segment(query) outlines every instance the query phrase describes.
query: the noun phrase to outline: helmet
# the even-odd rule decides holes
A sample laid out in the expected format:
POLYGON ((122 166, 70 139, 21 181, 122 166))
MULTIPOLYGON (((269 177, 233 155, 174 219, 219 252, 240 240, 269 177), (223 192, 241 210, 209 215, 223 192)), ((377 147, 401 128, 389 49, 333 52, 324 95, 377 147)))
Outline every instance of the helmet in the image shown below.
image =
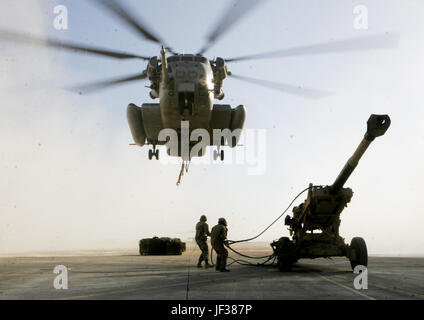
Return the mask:
POLYGON ((207 217, 204 215, 203 214, 200 218, 200 221, 203 222, 207 221, 207 217))
POLYGON ((225 218, 219 218, 218 223, 219 224, 226 226, 227 226, 227 222, 226 222, 225 218))

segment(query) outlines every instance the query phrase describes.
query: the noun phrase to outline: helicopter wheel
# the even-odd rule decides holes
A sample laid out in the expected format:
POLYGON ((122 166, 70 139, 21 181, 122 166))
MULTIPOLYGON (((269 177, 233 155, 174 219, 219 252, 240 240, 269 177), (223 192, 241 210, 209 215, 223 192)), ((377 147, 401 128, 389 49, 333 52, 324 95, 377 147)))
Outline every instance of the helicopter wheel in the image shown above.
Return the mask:
POLYGON ((149 160, 152 160, 153 156, 153 150, 150 149, 149 152, 148 156, 149 160))
POLYGON ((159 161, 159 150, 156 150, 154 153, 154 155, 157 161, 158 159, 159 161))
POLYGON ((220 150, 216 151, 218 150, 214 150, 213 154, 213 158, 215 162, 218 158, 219 157, 221 161, 224 161, 224 150, 218 151, 220 150))

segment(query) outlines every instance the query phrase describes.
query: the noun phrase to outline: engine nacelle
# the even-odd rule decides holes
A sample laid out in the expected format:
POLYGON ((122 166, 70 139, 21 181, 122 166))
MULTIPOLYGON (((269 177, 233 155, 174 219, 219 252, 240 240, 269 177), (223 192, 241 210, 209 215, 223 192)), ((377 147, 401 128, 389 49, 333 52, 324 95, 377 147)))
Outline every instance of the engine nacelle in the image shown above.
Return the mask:
POLYGON ((152 57, 149 62, 146 72, 151 84, 150 88, 153 90, 150 93, 150 98, 155 99, 159 98, 159 90, 160 86, 161 70, 157 57, 152 57))
POLYGON ((141 147, 145 145, 146 141, 146 135, 144 127, 142 113, 142 109, 134 104, 130 104, 127 109, 127 118, 128 122, 134 142, 139 146, 141 147))
POLYGON ((220 146, 227 145, 233 148, 236 147, 240 139, 242 128, 243 130, 246 117, 246 109, 242 104, 233 110, 230 105, 219 105, 215 104, 212 112, 210 124, 211 145, 220 146), (223 132, 223 136, 219 139, 215 138, 213 133, 215 129, 219 129, 223 132))
POLYGON ((228 73, 226 65, 225 60, 221 58, 217 58, 214 64, 213 63, 214 83, 215 84, 214 91, 214 95, 215 99, 221 100, 224 98, 224 94, 222 90, 223 85, 223 81, 227 78, 228 73))
POLYGON ((230 128, 233 133, 235 130, 239 130, 237 134, 233 135, 232 141, 229 141, 229 146, 233 148, 236 147, 240 139, 241 133, 241 131, 244 127, 245 122, 246 118, 246 110, 245 106, 241 105, 232 110, 232 111, 230 128))

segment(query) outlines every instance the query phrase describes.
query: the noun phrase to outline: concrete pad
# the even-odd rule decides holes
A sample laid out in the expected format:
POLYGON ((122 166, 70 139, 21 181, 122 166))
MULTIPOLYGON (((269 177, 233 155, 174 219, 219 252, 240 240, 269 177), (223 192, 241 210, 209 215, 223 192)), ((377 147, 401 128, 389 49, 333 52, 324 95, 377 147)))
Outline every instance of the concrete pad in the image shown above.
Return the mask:
MULTIPOLYGON (((353 285, 354 278, 358 275, 353 274, 348 260, 344 258, 307 260, 300 260, 289 273, 279 272, 277 266, 252 266, 233 264, 229 266, 230 273, 219 273, 214 268, 206 269, 196 267, 198 252, 194 249, 180 256, 140 256, 135 252, 125 252, 121 254, 50 257, 8 257, 0 258, 0 299, 138 299, 149 300, 178 299, 185 300, 244 299, 248 300, 315 299, 325 300, 340 299, 352 300, 357 299, 373 300, 378 299, 424 299, 424 258, 404 258, 370 257, 368 269, 368 290, 356 290, 353 285), (54 289, 53 283, 56 276, 52 271, 58 264, 68 267, 69 288, 65 290, 54 289)), ((252 255, 263 255, 271 252, 269 248, 250 248, 242 252, 252 255)), ((254 264, 258 261, 246 258, 254 264)), ((233 253, 231 257, 237 258, 233 253)))

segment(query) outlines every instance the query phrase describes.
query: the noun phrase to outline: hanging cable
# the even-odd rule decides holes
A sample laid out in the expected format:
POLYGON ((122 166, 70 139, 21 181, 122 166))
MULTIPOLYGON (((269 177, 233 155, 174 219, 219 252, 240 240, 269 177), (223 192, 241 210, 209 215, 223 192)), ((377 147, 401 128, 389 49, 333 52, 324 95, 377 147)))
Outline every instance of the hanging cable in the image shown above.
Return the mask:
POLYGON ((235 263, 242 265, 251 266, 266 266, 273 265, 276 259, 276 256, 272 256, 264 262, 260 263, 252 263, 248 261, 240 259, 235 259, 231 257, 228 257, 228 259, 234 260, 227 266, 230 266, 235 263), (271 260, 274 260, 270 263, 267 263, 271 260))
MULTIPOLYGON (((246 239, 234 241, 235 240, 228 240, 225 246, 232 251, 240 256, 252 259, 263 259, 268 258, 265 263, 274 258, 274 261, 276 257, 275 253, 265 256, 251 256, 243 254, 232 248, 231 249, 231 245, 238 243, 247 242, 258 238, 263 234, 280 219, 285 215, 295 201, 305 192, 309 190, 314 187, 319 187, 317 186, 309 186, 298 193, 294 199, 290 203, 287 207, 274 221, 261 232, 257 235, 253 237, 246 239)), ((256 264, 250 263, 246 261, 241 260, 237 260, 230 258, 236 261, 233 262, 234 264, 237 261, 241 261, 250 265, 261 265, 260 263, 256 264)), ((212 248, 210 258, 213 264, 213 250, 212 248)), ((294 249, 297 251, 297 248, 294 249)))
POLYGON ((184 167, 185 165, 183 161, 179 175, 179 177, 176 184, 178 187, 181 183, 181 181, 184 174, 184 167))
POLYGON ((190 164, 190 161, 185 161, 183 160, 180 171, 178 180, 177 181, 176 185, 179 186, 181 184, 182 178, 184 175, 184 173, 188 173, 189 168, 190 164))
POLYGON ((226 247, 235 253, 243 257, 254 259, 263 259, 268 258, 274 255, 274 254, 263 256, 249 256, 241 253, 232 248, 231 247, 231 246, 227 244, 226 247))
POLYGON ((251 238, 240 240, 234 241, 232 240, 228 240, 229 245, 235 244, 238 243, 245 242, 253 240, 257 238, 263 234, 283 216, 297 199, 305 192, 310 189, 317 186, 310 186, 301 191, 290 203, 287 208, 283 211, 281 215, 276 218, 273 222, 260 233, 257 235, 251 238))
MULTIPOLYGON (((233 262, 227 265, 229 266, 235 263, 237 263, 241 265, 258 266, 265 266, 267 262, 273 259, 273 261, 269 264, 267 265, 270 265, 274 264, 275 260, 278 257, 274 254, 273 254, 269 256, 265 256, 265 258, 269 258, 267 260, 261 263, 253 263, 245 260, 239 259, 235 259, 231 257, 229 257, 227 258, 233 260, 233 262)), ((214 265, 213 258, 213 248, 211 251, 210 258, 212 265, 214 265)), ((233 249, 229 248, 229 249, 234 251, 233 249)), ((249 256, 244 256, 247 257, 249 256)))

